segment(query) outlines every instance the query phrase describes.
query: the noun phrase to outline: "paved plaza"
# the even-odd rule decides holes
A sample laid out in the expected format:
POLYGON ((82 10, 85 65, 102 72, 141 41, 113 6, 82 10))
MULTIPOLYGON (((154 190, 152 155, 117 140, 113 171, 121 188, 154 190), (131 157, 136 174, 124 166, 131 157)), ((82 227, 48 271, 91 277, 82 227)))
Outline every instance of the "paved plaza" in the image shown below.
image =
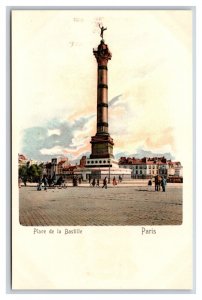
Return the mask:
POLYGON ((155 192, 152 186, 152 191, 148 191, 147 186, 120 184, 116 187, 110 186, 106 189, 91 187, 87 184, 76 187, 69 186, 65 189, 59 189, 59 188, 37 191, 36 186, 22 187, 19 190, 19 204, 20 210, 19 214, 20 224, 27 226, 84 226, 125 225, 180 225, 182 222, 182 184, 167 184, 166 192, 155 192))

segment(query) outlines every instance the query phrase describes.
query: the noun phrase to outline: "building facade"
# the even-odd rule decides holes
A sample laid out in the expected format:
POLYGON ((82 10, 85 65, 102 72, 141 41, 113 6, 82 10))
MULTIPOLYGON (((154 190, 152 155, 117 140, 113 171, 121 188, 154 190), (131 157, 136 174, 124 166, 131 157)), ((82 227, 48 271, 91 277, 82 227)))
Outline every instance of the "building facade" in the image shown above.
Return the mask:
POLYGON ((180 162, 173 162, 163 157, 145 158, 140 159, 132 158, 121 157, 119 161, 119 165, 123 168, 126 168, 131 169, 132 173, 132 178, 142 179, 151 178, 157 175, 167 177, 173 177, 171 176, 182 177, 183 175, 183 168, 180 162))
POLYGON ((67 157, 59 157, 55 158, 52 158, 51 161, 44 164, 44 175, 48 175, 47 176, 52 178, 54 176, 59 176, 63 174, 64 174, 65 167, 66 168, 70 166, 70 165, 69 161, 67 157))

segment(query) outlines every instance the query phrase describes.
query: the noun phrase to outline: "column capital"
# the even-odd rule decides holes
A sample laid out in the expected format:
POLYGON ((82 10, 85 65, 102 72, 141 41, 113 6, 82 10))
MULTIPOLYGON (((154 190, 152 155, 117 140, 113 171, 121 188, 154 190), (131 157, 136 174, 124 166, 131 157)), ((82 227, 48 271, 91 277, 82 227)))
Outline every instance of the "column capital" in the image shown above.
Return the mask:
POLYGON ((95 56, 98 63, 98 66, 107 66, 108 60, 111 60, 112 55, 108 48, 108 45, 105 44, 103 40, 102 39, 97 49, 98 50, 94 49, 93 48, 93 53, 95 56))

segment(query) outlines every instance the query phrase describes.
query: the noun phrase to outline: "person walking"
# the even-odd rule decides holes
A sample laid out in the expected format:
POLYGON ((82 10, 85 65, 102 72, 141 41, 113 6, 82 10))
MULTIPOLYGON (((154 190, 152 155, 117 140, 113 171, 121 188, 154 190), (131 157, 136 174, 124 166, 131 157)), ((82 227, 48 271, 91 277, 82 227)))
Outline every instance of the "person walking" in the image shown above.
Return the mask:
POLYGON ((152 181, 153 180, 149 179, 148 184, 148 191, 151 191, 152 187, 152 181))
POLYGON ((158 176, 156 175, 154 179, 155 179, 155 191, 158 191, 158 176))
POLYGON ((165 191, 166 183, 166 179, 164 178, 163 177, 161 182, 162 190, 164 193, 165 191))
POLYGON ((78 186, 78 180, 77 176, 73 176, 73 184, 74 188, 76 186, 78 186))
POLYGON ((162 177, 160 176, 158 176, 158 189, 159 187, 158 191, 161 191, 162 183, 162 177))
POLYGON ((92 182, 92 186, 95 187, 95 183, 96 185, 95 177, 92 182))
POLYGON ((45 176, 43 180, 44 184, 44 190, 48 191, 47 190, 48 180, 46 176, 45 176))
POLYGON ((103 181, 103 186, 101 187, 107 189, 107 177, 105 177, 103 181))
POLYGON ((115 177, 114 175, 113 182, 113 186, 116 186, 117 184, 117 182, 115 177))
POLYGON ((99 179, 98 177, 96 186, 99 187, 99 179))
POLYGON ((39 178, 37 187, 37 191, 41 191, 42 182, 41 178, 39 178))

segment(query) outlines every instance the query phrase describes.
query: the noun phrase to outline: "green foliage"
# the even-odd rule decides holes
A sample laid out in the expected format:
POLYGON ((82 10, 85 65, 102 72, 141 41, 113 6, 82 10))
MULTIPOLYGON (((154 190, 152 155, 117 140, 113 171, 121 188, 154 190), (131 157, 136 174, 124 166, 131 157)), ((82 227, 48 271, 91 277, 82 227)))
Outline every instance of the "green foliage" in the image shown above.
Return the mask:
POLYGON ((25 166, 21 166, 19 169, 19 177, 23 178, 23 177, 27 176, 27 167, 25 166))
POLYGON ((43 164, 38 165, 34 164, 30 166, 29 165, 25 166, 21 166, 19 169, 19 177, 21 177, 23 181, 37 182, 40 176, 41 178, 43 171, 43 164))

